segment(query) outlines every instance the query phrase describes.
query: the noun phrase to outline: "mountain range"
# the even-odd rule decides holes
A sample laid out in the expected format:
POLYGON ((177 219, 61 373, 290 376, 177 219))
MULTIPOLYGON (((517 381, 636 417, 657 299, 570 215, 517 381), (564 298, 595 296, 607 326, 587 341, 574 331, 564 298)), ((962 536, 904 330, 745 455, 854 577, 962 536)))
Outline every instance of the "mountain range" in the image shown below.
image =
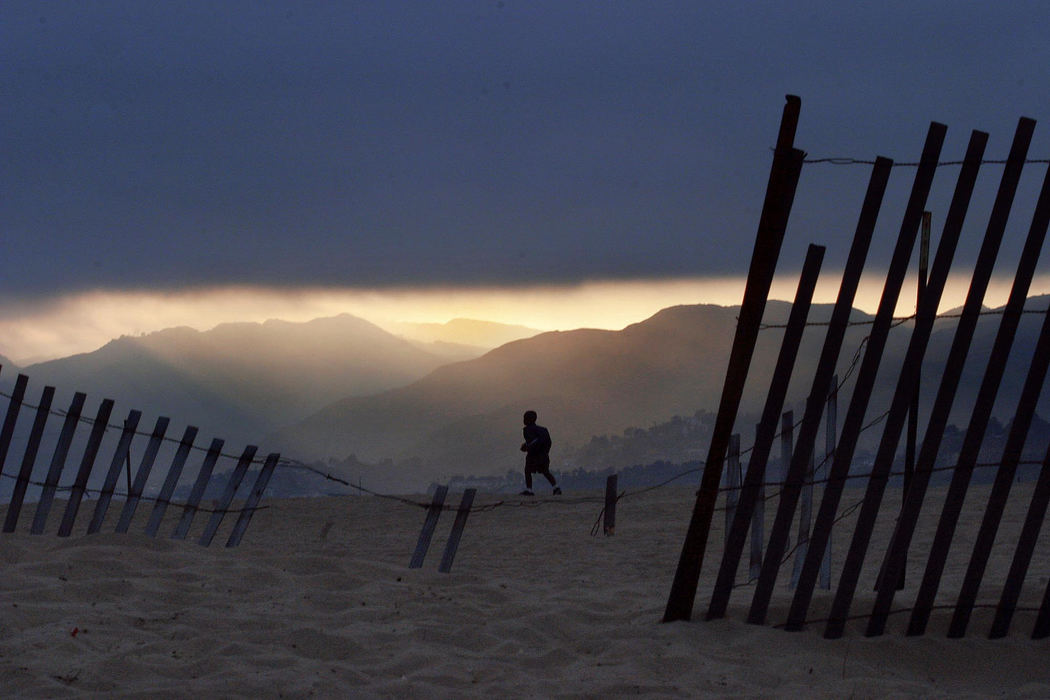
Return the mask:
MULTIPOLYGON (((540 334, 507 342, 490 350, 460 343, 461 360, 450 362, 448 353, 426 351, 426 343, 445 342, 437 328, 418 329, 410 341, 348 314, 301 323, 280 322, 224 324, 204 333, 183 327, 113 341, 96 351, 23 368, 36 387, 46 383, 115 399, 125 409, 133 407, 201 426, 204 435, 226 437, 229 443, 253 442, 297 460, 327 460, 356 480, 364 471, 372 484, 403 491, 457 474, 497 475, 520 468, 521 414, 536 409, 555 439, 555 469, 595 436, 615 435, 717 407, 739 308, 692 304, 672 307, 619 331, 584 329, 540 334)), ((748 445, 764 402, 790 304, 772 300, 767 307, 737 425, 748 445)), ((1004 423, 1010 421, 1042 317, 1025 315, 994 412, 1004 423)), ((951 420, 964 427, 999 323, 996 315, 981 318, 951 420)), ((806 331, 785 407, 801 415, 827 327, 812 324, 806 331)), ((909 336, 909 322, 892 331, 867 419, 872 420, 888 407, 909 336)), ((952 340, 956 319, 938 320, 923 369, 923 412, 928 410, 952 340)), ((838 363, 839 375, 850 375, 872 317, 855 310, 838 363)), ((530 330, 467 321, 492 342, 530 330)), ((830 317, 831 305, 813 305, 809 322, 818 324, 830 317)), ((841 422, 853 385, 851 376, 839 397, 841 422)), ((1045 309, 1050 297, 1029 299, 1029 309, 1045 309)), ((882 430, 871 430, 865 438, 876 441, 882 430)), ((13 376, 5 365, 4 384, 13 376)), ((602 464, 575 465, 599 470, 602 464)))
MULTIPOLYGON (((739 308, 698 305, 667 308, 650 318, 619 331, 588 330, 548 333, 509 343, 475 359, 438 368, 424 379, 374 395, 347 398, 274 435, 274 442, 290 453, 309 458, 346 459, 381 484, 446 479, 453 474, 493 475, 521 468, 517 451, 522 411, 534 408, 555 437, 555 455, 568 455, 595 435, 615 435, 633 426, 649 426, 677 415, 690 416, 699 408, 716 411, 739 308)), ((740 431, 751 435, 762 409, 783 334, 775 326, 786 321, 791 305, 772 300, 763 319, 769 327, 760 334, 737 424, 740 431)), ((830 318, 831 305, 814 305, 805 334, 788 395, 796 420, 800 419, 827 329, 818 324, 830 318)), ((981 317, 952 413, 952 422, 965 427, 998 325, 999 315, 981 317)), ((1034 348, 1041 316, 1024 316, 994 411, 1001 421, 1009 422, 1034 348)), ((889 406, 913 325, 908 321, 891 331, 867 414, 871 421, 889 406)), ((946 317, 937 321, 923 368, 921 416, 928 414, 958 320, 946 317)), ((855 370, 872 316, 855 310, 837 366, 841 378, 855 370)), ((846 381, 839 396, 839 422, 851 397, 852 381, 846 381)), ((864 444, 872 447, 882 434, 880 428, 866 432, 864 444)), ((1050 297, 1030 299, 1030 309, 1045 309, 1050 297)), ((1050 401, 1046 397, 1040 406, 1045 416, 1050 401)), ((575 465, 600 469, 603 465, 575 465)))
MULTIPOLYGON (((226 323, 204 332, 185 327, 173 328, 137 337, 123 336, 92 352, 36 364, 20 369, 37 385, 48 384, 71 391, 82 391, 94 398, 108 397, 126 408, 133 407, 182 420, 234 440, 254 443, 280 426, 304 418, 332 402, 350 396, 375 393, 416 380, 448 361, 447 352, 428 351, 425 343, 409 342, 357 317, 345 314, 301 323, 273 320, 262 323, 226 323)), ((474 357, 487 349, 458 346, 459 357, 474 357)))

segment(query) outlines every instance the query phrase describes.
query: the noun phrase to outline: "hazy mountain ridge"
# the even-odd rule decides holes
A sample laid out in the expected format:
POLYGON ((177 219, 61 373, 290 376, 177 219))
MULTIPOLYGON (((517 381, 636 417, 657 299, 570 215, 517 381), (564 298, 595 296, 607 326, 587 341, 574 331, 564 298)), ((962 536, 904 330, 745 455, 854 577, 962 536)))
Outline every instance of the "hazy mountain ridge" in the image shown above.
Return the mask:
POLYGON ((513 341, 539 335, 542 331, 524 326, 463 318, 456 318, 444 323, 403 322, 384 324, 387 330, 408 340, 424 343, 450 343, 470 347, 491 349, 513 341))
POLYGON ((256 442, 277 426, 310 414, 329 402, 352 394, 369 394, 420 378, 446 360, 421 350, 366 321, 346 314, 302 323, 272 320, 261 323, 226 323, 204 332, 181 326, 138 337, 125 336, 112 341, 98 350, 22 368, 34 385, 51 384, 63 389, 83 391, 93 398, 114 398, 121 409, 137 408, 190 422, 213 434, 256 442))
MULTIPOLYGON (((518 466, 521 412, 534 407, 553 434, 562 454, 598 435, 616 434, 629 427, 650 425, 677 415, 692 415, 699 407, 716 406, 736 325, 737 308, 705 305, 671 307, 620 331, 582 330, 547 333, 504 345, 475 360, 445 366, 413 384, 370 397, 356 397, 341 401, 275 436, 276 444, 304 458, 347 457, 371 463, 385 458, 412 463, 411 469, 430 479, 446 472, 499 473, 518 466)), ((781 334, 773 330, 761 334, 760 356, 767 356, 778 348, 781 334)), ((786 319, 791 305, 774 301, 769 303, 768 323, 779 323, 786 319)), ((756 361, 753 381, 767 385, 772 363, 756 361)), ((805 346, 810 354, 824 334, 808 333, 805 346)), ((759 404, 751 400, 746 407, 752 410, 759 404)))
MULTIPOLYGON (((224 324, 205 332, 179 327, 144 336, 118 338, 97 351, 26 367, 32 398, 46 382, 63 392, 86 391, 90 401, 114 397, 118 414, 132 408, 200 426, 203 435, 255 443, 297 459, 330 459, 382 481, 394 488, 408 480, 413 486, 454 474, 492 475, 520 469, 520 417, 525 408, 535 408, 556 439, 554 456, 562 468, 603 469, 626 460, 696 458, 707 445, 679 445, 681 454, 661 455, 657 446, 633 457, 594 449, 600 438, 658 426, 676 417, 716 411, 739 308, 708 305, 673 306, 619 331, 587 329, 545 333, 507 343, 476 358, 451 364, 365 321, 346 315, 300 323, 280 322, 224 324)), ((746 444, 764 403, 790 303, 770 301, 737 422, 746 444)), ((988 315, 981 317, 950 422, 964 429, 1001 317, 988 315)), ((994 412, 1002 423, 1008 423, 1028 367, 1042 317, 1035 313, 1024 316, 994 412)), ((912 325, 910 321, 892 330, 867 419, 877 416, 889 403, 912 325)), ((786 405, 800 417, 827 327, 813 324, 805 334, 786 405)), ((924 416, 935 393, 957 320, 945 317, 935 324, 921 382, 924 416)), ((863 323, 849 328, 837 369, 843 377, 871 326, 863 323)), ((827 321, 832 306, 814 305, 809 322, 827 321)), ((851 378, 840 397, 840 422, 845 414, 853 384, 851 378)), ((1045 310, 1050 297, 1032 297, 1028 309, 1045 310)), ((15 369, 7 365, 0 381, 9 386, 15 369)), ((881 427, 864 434, 867 441, 879 439, 881 427)), ((871 316, 855 310, 853 321, 871 321, 871 316)), ((1040 412, 1050 414, 1044 397, 1040 412)))
MULTIPOLYGON (((580 330, 545 334, 505 345, 477 359, 440 368, 424 379, 388 392, 339 401, 274 437, 276 443, 302 458, 325 458, 384 466, 366 469, 373 480, 438 479, 454 474, 492 475, 520 467, 516 446, 520 436, 520 415, 525 408, 535 408, 555 436, 555 459, 569 457, 596 436, 616 435, 629 428, 652 426, 700 410, 716 411, 739 308, 700 305, 672 307, 621 331, 580 330)), ((783 333, 774 327, 761 332, 738 420, 740 432, 750 432, 762 409, 783 333)), ((952 423, 965 427, 1001 316, 981 317, 952 413, 952 423)), ((995 409, 1000 421, 1010 420, 1041 322, 1037 315, 1025 314, 995 409)), ((889 406, 912 326, 909 321, 891 332, 868 411, 869 420, 889 406)), ((788 396, 788 406, 800 418, 827 327, 814 324, 805 333, 788 396)), ((924 416, 936 391, 958 319, 938 320, 924 364, 922 387, 924 416)), ((837 370, 844 377, 870 329, 871 316, 856 310, 841 351, 837 370)), ((771 300, 763 322, 772 326, 786 322, 790 304, 771 300)), ((831 304, 814 305, 809 322, 823 322, 830 316, 831 304)), ((848 381, 839 398, 839 421, 845 415, 854 382, 848 381)), ((1045 309, 1049 297, 1029 299, 1028 308, 1045 309)), ((881 426, 864 433, 868 444, 881 438, 881 426)), ((603 465, 568 465, 597 469, 603 465)))

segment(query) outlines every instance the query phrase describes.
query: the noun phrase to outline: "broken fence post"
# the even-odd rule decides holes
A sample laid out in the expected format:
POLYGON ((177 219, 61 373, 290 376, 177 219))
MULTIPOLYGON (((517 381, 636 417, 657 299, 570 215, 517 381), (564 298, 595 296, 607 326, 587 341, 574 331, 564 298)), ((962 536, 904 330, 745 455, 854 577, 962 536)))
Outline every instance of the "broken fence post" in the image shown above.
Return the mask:
POLYGON ((468 517, 476 494, 476 489, 470 488, 464 491, 450 535, 439 568, 439 572, 449 573, 468 517))
POLYGON ((603 513, 603 532, 605 536, 614 536, 616 517, 617 489, 618 476, 615 473, 607 477, 605 495, 605 505, 603 513))
POLYGON ((417 545, 410 562, 409 568, 421 568, 428 549, 447 494, 448 486, 437 486, 431 503, 428 509, 425 521, 418 540, 417 545))

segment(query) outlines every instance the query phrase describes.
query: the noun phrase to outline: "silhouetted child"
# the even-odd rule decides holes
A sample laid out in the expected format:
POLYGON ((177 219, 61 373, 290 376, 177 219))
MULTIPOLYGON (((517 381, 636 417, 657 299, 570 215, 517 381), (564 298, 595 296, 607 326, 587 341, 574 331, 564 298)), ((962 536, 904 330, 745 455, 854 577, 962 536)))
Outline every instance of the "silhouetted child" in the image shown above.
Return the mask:
POLYGON ((529 410, 524 413, 523 442, 520 449, 526 453, 524 470, 526 489, 520 493, 525 496, 533 496, 532 485, 532 473, 538 473, 544 476, 552 486, 554 495, 561 495, 561 490, 557 485, 556 480, 550 471, 550 462, 549 453, 552 443, 549 432, 545 427, 536 424, 537 416, 535 411, 529 410))

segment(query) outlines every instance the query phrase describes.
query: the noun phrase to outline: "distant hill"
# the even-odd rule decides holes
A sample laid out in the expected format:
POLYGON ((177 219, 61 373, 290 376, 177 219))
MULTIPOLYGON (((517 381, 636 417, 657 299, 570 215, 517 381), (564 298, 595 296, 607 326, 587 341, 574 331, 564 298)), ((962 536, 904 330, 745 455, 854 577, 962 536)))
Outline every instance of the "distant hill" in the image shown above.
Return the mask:
POLYGON ((18 368, 7 356, 0 354, 0 368, 6 373, 18 370, 18 368))
MULTIPOLYGON (((417 382, 372 396, 349 397, 274 435, 274 443, 302 459, 325 458, 385 465, 386 473, 371 474, 382 482, 436 480, 455 474, 496 475, 519 468, 520 415, 525 408, 536 409, 555 437, 555 452, 569 453, 597 435, 615 435, 630 427, 645 427, 700 410, 716 411, 739 308, 697 305, 668 308, 621 331, 582 330, 548 333, 509 343, 476 359, 442 367, 417 382)), ((786 321, 791 305, 772 300, 763 321, 771 327, 761 332, 738 421, 738 430, 750 435, 763 407, 783 332, 775 326, 786 321)), ((1042 319, 1030 313, 1023 321, 994 413, 1005 423, 1012 414, 1042 319)), ((1000 317, 991 315, 982 317, 951 420, 965 427, 1000 317)), ((891 332, 867 415, 871 421, 889 406, 912 326, 906 322, 891 332)), ((808 327, 789 391, 788 406, 800 419, 827 327, 818 325, 808 327)), ((957 323, 955 319, 939 320, 927 356, 921 386, 927 415, 957 323)), ((870 329, 871 316, 855 310, 837 367, 844 377, 870 329)), ((852 378, 839 397, 840 426, 852 392, 852 378)), ((827 321, 831 305, 814 305, 809 321, 827 321)), ((868 444, 881 438, 881 426, 864 434, 868 444)), ((1045 309, 1048 298, 1032 298, 1029 307, 1045 309)), ((1046 415, 1048 401, 1040 409, 1046 415)))
POLYGON ((209 434, 257 442, 277 426, 304 417, 335 400, 350 395, 371 394, 416 380, 446 361, 360 319, 347 314, 300 323, 273 320, 262 323, 230 323, 202 332, 182 326, 138 337, 121 337, 92 352, 32 365, 23 369, 37 387, 47 382, 67 391, 81 390, 93 398, 114 398, 122 410, 136 408, 198 425, 209 434))
MULTIPOLYGON (((521 413, 528 408, 536 409, 561 446, 581 445, 595 435, 617 433, 631 426, 645 426, 717 404, 736 323, 737 308, 708 305, 671 307, 621 331, 585 330, 546 333, 504 345, 477 359, 439 368, 422 380, 375 396, 346 398, 275 436, 276 443, 291 453, 307 458, 344 457, 352 454, 364 461, 387 459, 414 462, 414 470, 428 478, 447 473, 498 473, 518 466, 521 413)), ((772 329, 761 336, 759 359, 754 366, 754 385, 767 387, 781 332, 772 329)), ((770 302, 766 320, 771 323, 783 322, 791 306, 785 302, 770 302)), ((814 329, 806 338, 803 358, 815 357, 823 334, 814 329)), ((762 397, 749 397, 745 410, 760 411, 762 397)), ((827 308, 815 310, 814 317, 827 316, 827 308)), ((802 376, 812 372, 803 362, 802 376)), ((860 331, 850 331, 859 343, 860 331)))
POLYGON ((396 335, 402 337, 428 352, 438 355, 452 361, 458 361, 475 358, 492 349, 513 341, 538 335, 541 331, 523 326, 470 319, 459 318, 443 323, 420 323, 402 322, 385 324, 385 328, 396 335))

